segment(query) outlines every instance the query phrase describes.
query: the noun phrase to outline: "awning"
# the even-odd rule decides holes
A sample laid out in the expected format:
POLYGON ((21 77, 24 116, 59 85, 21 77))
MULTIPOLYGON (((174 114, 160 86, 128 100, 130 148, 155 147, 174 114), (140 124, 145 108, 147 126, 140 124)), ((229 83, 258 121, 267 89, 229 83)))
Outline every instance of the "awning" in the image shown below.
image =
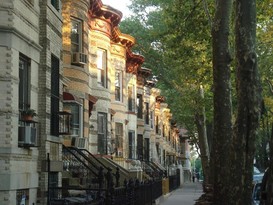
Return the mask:
POLYGON ((89 102, 93 103, 94 105, 96 103, 98 99, 96 97, 89 94, 88 99, 89 97, 89 102))
POLYGON ((75 96, 70 93, 67 92, 63 92, 63 100, 70 101, 75 101, 75 96))
POLYGON ((111 115, 115 115, 116 113, 116 111, 110 108, 109 111, 110 114, 111 112, 111 115))
POLYGON ((63 92, 63 100, 66 101, 72 101, 82 104, 81 100, 79 98, 72 94, 68 92, 63 92))

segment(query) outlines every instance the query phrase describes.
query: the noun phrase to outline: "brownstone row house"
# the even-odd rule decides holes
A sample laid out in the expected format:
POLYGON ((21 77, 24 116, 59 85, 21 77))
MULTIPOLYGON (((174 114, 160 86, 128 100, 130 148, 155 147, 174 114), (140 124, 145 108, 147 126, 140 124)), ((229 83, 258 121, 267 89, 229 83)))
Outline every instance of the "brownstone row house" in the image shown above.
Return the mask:
POLYGON ((84 183, 68 173, 73 167, 72 160, 81 159, 76 157, 69 157, 74 152, 73 147, 85 150, 106 166, 120 167, 122 177, 137 177, 141 179, 149 177, 153 165, 160 170, 168 172, 168 166, 178 162, 181 157, 182 146, 178 129, 173 121, 171 112, 153 81, 148 80, 152 74, 150 69, 142 67, 145 57, 132 53, 131 48, 135 45, 135 40, 132 36, 122 33, 118 27, 122 17, 121 12, 96 0, 1 0, 0 5, 0 119, 0 205, 7 205, 27 204, 32 205, 47 204, 49 186, 61 187, 67 184, 84 183), (38 115, 31 119, 24 119, 24 113, 34 111, 38 115))

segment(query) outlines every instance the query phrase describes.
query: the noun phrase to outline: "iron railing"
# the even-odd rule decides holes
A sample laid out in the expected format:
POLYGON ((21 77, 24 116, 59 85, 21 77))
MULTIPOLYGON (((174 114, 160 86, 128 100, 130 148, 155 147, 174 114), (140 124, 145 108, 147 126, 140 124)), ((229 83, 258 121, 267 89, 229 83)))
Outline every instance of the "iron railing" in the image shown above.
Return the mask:
MULTIPOLYGON (((111 169, 102 164, 98 159, 90 153, 76 148, 68 148, 64 146, 63 149, 63 158, 64 170, 62 173, 62 187, 50 186, 48 188, 48 205, 112 205, 147 205, 151 204, 162 195, 162 177, 155 177, 151 180, 148 180, 141 182, 137 179, 130 179, 124 181, 123 185, 119 186, 119 178, 120 174, 118 168, 114 175, 111 169)), ((177 172, 177 174, 173 176, 169 176, 169 190, 172 191, 180 186, 180 172, 177 172)), ((152 165, 154 171, 161 174, 158 169, 152 165)), ((49 174, 50 177, 50 168, 48 168, 49 174)))

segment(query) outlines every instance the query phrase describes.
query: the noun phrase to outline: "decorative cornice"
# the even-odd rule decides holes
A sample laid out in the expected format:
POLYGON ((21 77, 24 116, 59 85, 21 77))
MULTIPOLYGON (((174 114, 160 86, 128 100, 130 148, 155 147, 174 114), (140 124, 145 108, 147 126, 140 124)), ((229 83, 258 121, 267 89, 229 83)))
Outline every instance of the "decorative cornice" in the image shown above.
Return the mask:
POLYGON ((152 70, 144 67, 141 67, 138 71, 138 75, 142 76, 142 77, 146 78, 150 76, 152 72, 150 71, 152 70))
POLYGON ((135 43, 135 38, 127 34, 121 33, 120 29, 118 27, 114 27, 112 31, 112 41, 115 43, 120 43, 128 48, 131 48, 135 43))
POLYGON ((133 52, 129 49, 127 49, 126 58, 127 56, 126 67, 126 72, 131 73, 137 75, 140 68, 144 61, 144 57, 141 55, 136 54, 132 53, 133 52))
POLYGON ((90 25, 93 30, 99 31, 106 34, 110 39, 111 33, 111 22, 109 20, 97 17, 93 17, 90 21, 90 25))
POLYGON ((161 103, 165 101, 165 100, 164 96, 157 96, 156 98, 156 102, 157 102, 161 103))
POLYGON ((145 83, 145 86, 150 87, 154 87, 155 86, 155 82, 151 80, 147 80, 145 83))
POLYGON ((103 4, 101 0, 91 0, 89 12, 92 18, 93 17, 97 17, 102 18, 109 19, 113 27, 115 27, 119 24, 122 17, 122 12, 110 6, 106 5, 103 4))

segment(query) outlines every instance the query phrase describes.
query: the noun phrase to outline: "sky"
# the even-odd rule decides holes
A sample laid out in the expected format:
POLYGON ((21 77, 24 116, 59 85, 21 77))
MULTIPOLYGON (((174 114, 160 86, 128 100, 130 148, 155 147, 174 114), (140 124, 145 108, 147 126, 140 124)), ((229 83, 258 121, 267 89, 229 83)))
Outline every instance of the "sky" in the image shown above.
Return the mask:
POLYGON ((123 13, 123 18, 126 17, 128 17, 130 14, 130 12, 127 6, 128 5, 130 5, 131 0, 102 0, 103 4, 108 5, 116 9, 117 9, 123 13))

